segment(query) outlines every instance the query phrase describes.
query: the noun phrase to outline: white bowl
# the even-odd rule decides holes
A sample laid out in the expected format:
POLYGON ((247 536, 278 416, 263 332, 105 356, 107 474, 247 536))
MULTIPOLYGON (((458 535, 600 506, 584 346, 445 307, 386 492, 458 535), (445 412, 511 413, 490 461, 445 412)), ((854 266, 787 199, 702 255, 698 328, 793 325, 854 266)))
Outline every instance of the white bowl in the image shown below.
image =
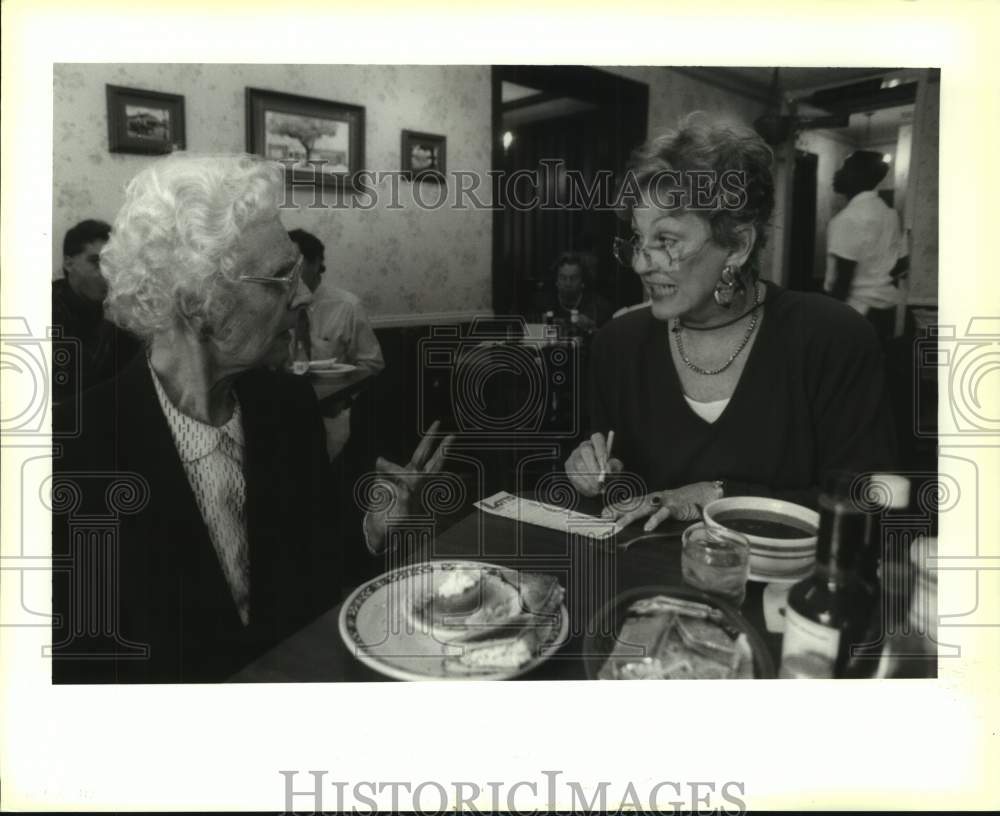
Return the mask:
MULTIPOLYGON (((754 574, 779 576, 798 573, 808 568, 815 560, 817 534, 808 535, 798 538, 774 538, 733 530, 745 536, 750 544, 750 569, 754 574)), ((747 496, 743 497, 726 497, 709 503, 704 509, 705 519, 710 526, 731 530, 716 519, 719 514, 735 511, 763 512, 775 516, 788 518, 811 526, 818 531, 819 514, 811 509, 786 501, 762 497, 747 496)))

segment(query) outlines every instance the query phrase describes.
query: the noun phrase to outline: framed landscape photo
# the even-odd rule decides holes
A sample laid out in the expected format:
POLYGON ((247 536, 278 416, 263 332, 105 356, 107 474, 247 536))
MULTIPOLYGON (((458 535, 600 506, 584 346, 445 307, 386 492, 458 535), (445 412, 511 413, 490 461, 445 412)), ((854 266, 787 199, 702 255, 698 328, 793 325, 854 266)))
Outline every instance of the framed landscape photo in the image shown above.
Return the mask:
POLYGON ((299 186, 314 183, 324 187, 354 186, 355 175, 364 167, 365 109, 361 106, 254 88, 246 88, 247 151, 286 164, 286 181, 299 186))
POLYGON ((413 181, 427 181, 444 182, 446 170, 446 136, 407 130, 402 130, 401 145, 402 169, 405 177, 413 181))
POLYGON ((165 154, 186 148, 184 96, 179 95, 110 85, 106 86, 109 151, 119 153, 146 154, 165 154))

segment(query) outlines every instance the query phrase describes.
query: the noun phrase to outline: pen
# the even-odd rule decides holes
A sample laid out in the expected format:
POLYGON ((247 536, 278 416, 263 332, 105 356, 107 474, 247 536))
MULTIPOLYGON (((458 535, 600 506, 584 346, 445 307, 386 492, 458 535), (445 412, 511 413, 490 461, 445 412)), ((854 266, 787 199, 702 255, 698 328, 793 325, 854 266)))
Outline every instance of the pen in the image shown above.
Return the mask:
POLYGON ((607 465, 611 457, 611 453, 615 435, 613 428, 608 434, 605 457, 601 465, 601 469, 598 478, 598 484, 603 486, 605 481, 607 465))

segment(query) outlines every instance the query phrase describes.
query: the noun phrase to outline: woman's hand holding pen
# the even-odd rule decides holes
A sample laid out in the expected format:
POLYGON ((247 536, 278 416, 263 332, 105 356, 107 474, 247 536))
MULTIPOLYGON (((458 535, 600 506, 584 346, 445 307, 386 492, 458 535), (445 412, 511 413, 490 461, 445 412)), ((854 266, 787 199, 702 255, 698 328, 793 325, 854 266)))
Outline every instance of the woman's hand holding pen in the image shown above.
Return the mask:
MULTIPOLYGON (((698 482, 675 489, 652 492, 638 499, 627 499, 620 503, 608 505, 601 515, 629 525, 645 518, 644 530, 649 533, 669 518, 680 520, 697 520, 701 514, 701 507, 722 496, 721 482, 698 482)), ((610 455, 615 435, 613 430, 606 436, 596 433, 577 447, 566 462, 565 472, 580 494, 590 497, 598 495, 604 488, 605 475, 623 472, 623 461, 610 455)))
POLYGON ((624 466, 621 460, 610 456, 615 433, 611 431, 606 438, 602 433, 596 433, 579 445, 571 454, 565 464, 565 472, 576 489, 582 494, 589 497, 597 496, 603 489, 604 475, 622 472, 624 466))

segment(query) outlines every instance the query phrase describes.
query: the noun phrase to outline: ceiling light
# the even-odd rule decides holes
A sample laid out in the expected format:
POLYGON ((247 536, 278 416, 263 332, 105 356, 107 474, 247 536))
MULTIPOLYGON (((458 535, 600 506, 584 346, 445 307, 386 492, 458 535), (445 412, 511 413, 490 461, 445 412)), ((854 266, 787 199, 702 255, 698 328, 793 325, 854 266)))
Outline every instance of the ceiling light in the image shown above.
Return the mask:
POLYGON ((888 153, 884 153, 882 158, 884 162, 888 164, 891 163, 892 159, 892 155, 888 153))
POLYGON ((514 134, 510 131, 505 131, 502 136, 502 143, 505 150, 509 148, 512 143, 514 139, 514 134))

